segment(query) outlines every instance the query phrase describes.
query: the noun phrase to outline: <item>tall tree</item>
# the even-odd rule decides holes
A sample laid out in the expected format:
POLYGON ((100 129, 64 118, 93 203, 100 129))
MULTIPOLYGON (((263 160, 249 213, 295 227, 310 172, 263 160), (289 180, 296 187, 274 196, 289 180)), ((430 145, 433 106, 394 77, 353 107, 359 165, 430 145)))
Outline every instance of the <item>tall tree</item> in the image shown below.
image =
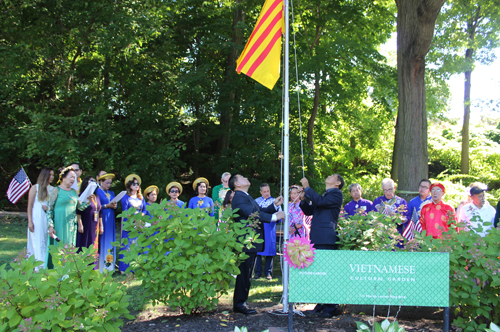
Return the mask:
MULTIPOLYGON (((308 173, 314 178, 316 161, 325 156, 317 155, 315 132, 321 132, 319 116, 331 117, 334 121, 330 126, 336 126, 342 117, 354 119, 360 117, 351 115, 360 111, 367 97, 368 90, 374 86, 374 82, 386 71, 382 69, 384 60, 377 50, 377 46, 384 43, 390 36, 394 19, 394 8, 386 1, 379 2, 367 1, 331 1, 316 0, 297 2, 297 27, 300 33, 298 40, 299 48, 298 53, 302 59, 299 62, 299 70, 302 71, 299 81, 303 82, 302 88, 309 100, 305 105, 309 108, 307 123, 308 173)), ((348 146, 354 141, 353 150, 356 146, 354 138, 347 137, 348 146)))
POLYGON ((396 0, 398 13, 397 20, 397 57, 399 104, 395 140, 395 151, 397 151, 397 165, 392 165, 398 169, 398 186, 401 191, 416 191, 419 181, 428 176, 427 124, 427 118, 425 98, 425 57, 429 50, 433 36, 436 19, 445 0, 396 0))
POLYGON ((476 63, 489 64, 495 57, 492 50, 500 46, 500 0, 452 0, 443 7, 443 11, 437 22, 435 41, 431 51, 433 61, 439 65, 442 73, 449 75, 459 73, 464 73, 464 117, 462 131, 461 169, 461 173, 469 174, 469 124, 471 105, 472 72, 476 63))

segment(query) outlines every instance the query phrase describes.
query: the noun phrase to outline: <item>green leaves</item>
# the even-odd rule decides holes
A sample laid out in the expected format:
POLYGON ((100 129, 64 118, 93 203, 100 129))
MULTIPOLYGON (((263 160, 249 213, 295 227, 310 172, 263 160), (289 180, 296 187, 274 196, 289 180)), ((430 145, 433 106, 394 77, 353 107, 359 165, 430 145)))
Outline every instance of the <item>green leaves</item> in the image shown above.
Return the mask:
POLYGON ((492 229, 485 237, 481 237, 471 230, 467 230, 463 225, 457 225, 461 230, 457 233, 457 228, 453 226, 443 235, 442 239, 431 239, 431 237, 420 238, 419 243, 422 251, 450 252, 450 306, 456 306, 458 315, 453 322, 453 325, 466 331, 483 330, 486 326, 480 320, 488 320, 500 314, 497 295, 500 291, 500 284, 498 280, 500 272, 500 263, 498 259, 500 252, 498 248, 498 239, 500 235, 500 230, 496 228, 492 229))
POLYGON ((4 331, 13 331, 20 327, 26 330, 39 328, 45 330, 59 331, 74 329, 80 329, 82 324, 88 329, 100 331, 103 324, 110 327, 107 331, 118 330, 124 322, 117 318, 123 315, 129 317, 127 297, 122 285, 114 283, 110 276, 101 274, 94 269, 95 250, 84 248, 82 252, 77 255, 75 247, 60 248, 52 245, 50 249, 55 267, 54 271, 41 269, 38 273, 30 273, 39 262, 34 262, 34 255, 27 259, 18 257, 11 265, 12 269, 7 271, 3 265, 0 269, 0 301, 8 305, 0 311, 0 326, 7 327, 4 331), (12 277, 7 280, 2 277, 8 275, 12 277))
POLYGON ((152 217, 133 214, 127 211, 121 215, 129 220, 123 228, 137 236, 136 243, 131 245, 130 250, 124 252, 124 261, 130 263, 137 279, 141 280, 147 297, 152 299, 154 303, 164 303, 172 307, 180 308, 184 312, 188 314, 215 308, 221 295, 227 294, 232 275, 238 274, 238 264, 247 257, 241 253, 243 246, 239 239, 246 241, 257 234, 243 223, 233 221, 233 213, 230 209, 225 211, 220 223, 205 212, 198 209, 182 209, 168 205, 166 200, 159 204, 152 204, 148 209, 152 217), (153 225, 148 228, 144 227, 145 222, 149 222, 153 225))
POLYGON ((356 321, 357 329, 358 327, 357 332, 372 332, 370 331, 379 332, 405 332, 405 328, 399 326, 398 322, 395 319, 392 323, 387 319, 383 321, 381 322, 383 323, 374 322, 373 326, 371 329, 367 324, 360 322, 356 321))
POLYGON ((366 216, 360 215, 350 216, 342 216, 339 220, 337 229, 338 235, 338 243, 340 248, 346 250, 366 250, 389 251, 394 250, 396 244, 403 239, 397 230, 396 224, 401 222, 399 217, 392 218, 389 216, 375 212, 371 212, 366 216))

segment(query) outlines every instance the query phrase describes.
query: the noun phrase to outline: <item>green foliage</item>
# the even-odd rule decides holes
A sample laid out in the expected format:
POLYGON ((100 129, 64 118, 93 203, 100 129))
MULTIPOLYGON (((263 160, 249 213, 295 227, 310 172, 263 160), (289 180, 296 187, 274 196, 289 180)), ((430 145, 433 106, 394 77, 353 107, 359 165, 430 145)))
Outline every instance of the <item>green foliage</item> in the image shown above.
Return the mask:
MULTIPOLYGON (((133 215, 133 208, 121 215, 128 219, 124 225, 124 230, 130 231, 129 239, 137 238, 131 245, 129 251, 121 251, 125 256, 123 260, 130 264, 129 271, 133 271, 137 279, 141 280, 147 298, 151 298, 155 304, 164 303, 174 308, 180 308, 183 312, 188 314, 216 308, 220 296, 227 293, 234 274, 239 274, 238 264, 248 256, 242 252, 243 247, 249 248, 257 235, 247 223, 233 221, 236 211, 227 209, 221 218, 223 222, 217 225, 217 221, 206 212, 199 209, 181 209, 169 206, 167 200, 159 204, 153 204, 147 208, 151 216, 133 215), (151 227, 143 227, 147 221, 153 223, 151 227)), ((129 240, 124 239, 124 244, 129 240)))
MULTIPOLYGON (((0 162, 8 174, 0 174, 4 180, 22 164, 33 180, 40 168, 47 165, 57 168, 72 161, 80 161, 86 171, 104 170, 117 174, 117 181, 132 172, 139 174, 146 185, 155 184, 161 187, 175 178, 188 181, 201 175, 217 183, 222 173, 228 171, 244 173, 254 183, 250 193, 256 196, 260 182, 279 184, 281 145, 281 82, 272 92, 235 71, 235 60, 251 33, 264 2, 255 0, 209 2, 200 0, 172 1, 158 3, 127 0, 114 2, 100 0, 78 3, 67 0, 52 2, 15 0, 0 2, 0 81, 0 120, 4 125, 0 135, 0 162)), ((387 64, 376 48, 387 40, 394 29, 395 5, 390 1, 369 1, 345 2, 317 0, 295 4, 294 18, 297 44, 298 66, 298 89, 301 99, 302 133, 305 137, 315 95, 314 73, 320 76, 319 113, 314 126, 315 153, 305 144, 306 167, 315 177, 329 175, 333 167, 339 172, 359 175, 384 173, 389 168, 397 88, 395 70, 387 64)), ((291 176, 297 182, 302 176, 298 109, 291 94, 290 120, 291 176)), ((167 197, 162 190, 159 199, 167 197)), ((296 75, 291 67, 293 83, 296 75)))
POLYGON ((356 332, 403 332, 407 331, 402 327, 398 327, 400 326, 396 320, 391 323, 391 322, 387 319, 380 323, 376 322, 375 321, 371 329, 367 324, 356 321, 357 328, 356 332))
POLYGON ((422 251, 449 252, 450 256, 450 307, 454 307, 457 316, 452 324, 460 331, 471 331, 484 330, 488 321, 498 321, 500 317, 500 300, 498 296, 500 292, 500 250, 498 246, 498 239, 500 235, 500 229, 494 227, 485 237, 481 237, 471 230, 464 229, 462 225, 457 225, 462 228, 460 232, 457 232, 456 226, 452 224, 447 232, 443 234, 442 239, 434 239, 430 236, 417 236, 422 251))
POLYGON ((98 270, 94 270, 95 250, 84 248, 83 252, 77 254, 75 247, 67 247, 61 248, 51 245, 50 250, 55 267, 52 271, 41 269, 39 273, 34 272, 34 268, 44 263, 35 261, 34 255, 26 259, 23 252, 10 264, 11 269, 7 270, 5 265, 0 266, 0 331, 31 331, 35 330, 68 331, 80 330, 105 331, 119 331, 123 323, 121 317, 132 319, 127 308, 128 304, 128 296, 121 285, 113 281, 110 274, 101 274, 98 270))
POLYGON ((500 10, 496 1, 488 0, 474 0, 470 1, 456 0, 452 0, 444 5, 436 23, 436 29, 429 56, 429 60, 439 65, 443 71, 449 75, 456 73, 462 73, 468 70, 473 70, 475 61, 486 64, 489 63, 495 58, 493 50, 500 45, 500 36, 499 32, 500 22, 500 10), (466 55, 466 50, 473 51, 469 59, 466 55))
MULTIPOLYGON (((500 144, 493 140, 498 120, 484 118, 481 122, 470 127, 470 175, 460 175, 460 154, 456 152, 461 150, 461 125, 452 122, 442 121, 436 121, 430 126, 429 135, 429 177, 444 181, 448 181, 465 186, 475 181, 486 183, 490 189, 500 189, 500 182, 497 175, 500 171, 500 144)), ((497 197, 496 192, 490 192, 493 196, 497 197)), ((495 200, 489 198, 493 206, 495 200)))
POLYGON ((340 249, 345 250, 385 251, 390 251, 394 250, 396 244, 403 240, 396 227, 397 223, 401 223, 401 217, 391 217, 387 215, 376 212, 372 212, 365 216, 357 214, 355 216, 347 217, 343 216, 339 218, 337 229, 338 237, 338 244, 340 249))

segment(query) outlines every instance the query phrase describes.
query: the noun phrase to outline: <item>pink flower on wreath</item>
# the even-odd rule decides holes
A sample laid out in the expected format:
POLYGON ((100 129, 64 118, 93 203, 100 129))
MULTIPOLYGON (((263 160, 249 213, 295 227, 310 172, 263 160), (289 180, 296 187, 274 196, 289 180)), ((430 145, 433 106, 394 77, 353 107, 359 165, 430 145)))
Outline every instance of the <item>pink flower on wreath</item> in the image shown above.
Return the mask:
POLYGON ((310 240, 305 237, 291 239, 285 244, 284 257, 287 262, 293 267, 299 269, 309 267, 313 263, 314 259, 314 249, 313 245, 310 240))

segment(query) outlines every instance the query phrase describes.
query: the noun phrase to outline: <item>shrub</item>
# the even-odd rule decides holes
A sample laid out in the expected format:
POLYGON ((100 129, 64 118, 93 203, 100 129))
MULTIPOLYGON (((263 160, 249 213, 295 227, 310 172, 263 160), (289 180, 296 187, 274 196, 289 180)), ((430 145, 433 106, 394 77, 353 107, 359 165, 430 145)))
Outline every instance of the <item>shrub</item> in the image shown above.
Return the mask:
POLYGON ((451 225, 449 231, 443 234, 443 239, 434 239, 430 236, 417 236, 420 240, 420 244, 422 251, 450 252, 450 306, 455 308, 456 319, 451 323, 460 331, 471 331, 484 330, 487 326, 487 322, 498 321, 500 312, 499 300, 500 286, 500 250, 498 244, 500 229, 494 229, 482 238, 471 230, 462 229, 458 234, 455 226, 451 225))
MULTIPOLYGON (((124 261, 131 264, 128 271, 133 271, 137 279, 141 280, 147 297, 152 299, 154 304, 164 303, 173 308, 179 308, 185 313, 190 314, 204 309, 209 310, 216 308, 219 297, 228 292, 230 281, 239 273, 238 264, 248 256, 242 252, 243 246, 249 247, 256 234, 246 223, 233 222, 234 212, 230 209, 224 211, 220 225, 204 211, 197 209, 181 209, 172 206, 165 211, 168 202, 164 201, 160 204, 153 204, 147 208, 151 216, 132 215, 133 209, 121 214, 129 220, 123 228, 131 232, 129 236, 131 239, 137 237, 135 245, 131 245, 129 251, 124 251, 124 261), (143 226, 149 221, 154 226, 147 228, 143 226)), ((126 238, 123 243, 129 243, 126 238)))
POLYGON ((357 215, 347 218, 343 215, 339 220, 337 229, 338 235, 338 241, 339 249, 346 250, 359 250, 382 251, 389 251, 393 250, 396 244, 404 239, 397 230, 396 224, 401 222, 400 216, 395 218, 376 212, 372 212, 365 216, 361 215, 357 215))
POLYGON ((34 272, 34 268, 44 263, 35 261, 34 256, 25 259, 25 254, 21 253, 10 265, 12 269, 6 270, 6 263, 0 267, 0 331, 20 331, 43 330, 59 331, 68 330, 120 331, 119 327, 123 325, 123 321, 118 317, 122 316, 132 319, 127 308, 127 296, 122 286, 112 280, 111 275, 101 274, 98 270, 94 270, 95 250, 84 248, 83 253, 77 254, 75 247, 67 247, 61 248, 52 245, 49 250, 53 258, 54 270, 41 269, 38 273, 34 272))

